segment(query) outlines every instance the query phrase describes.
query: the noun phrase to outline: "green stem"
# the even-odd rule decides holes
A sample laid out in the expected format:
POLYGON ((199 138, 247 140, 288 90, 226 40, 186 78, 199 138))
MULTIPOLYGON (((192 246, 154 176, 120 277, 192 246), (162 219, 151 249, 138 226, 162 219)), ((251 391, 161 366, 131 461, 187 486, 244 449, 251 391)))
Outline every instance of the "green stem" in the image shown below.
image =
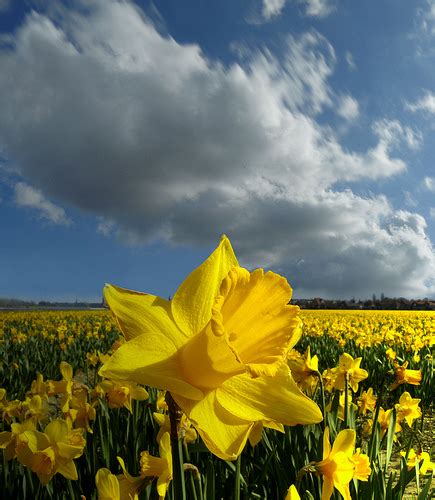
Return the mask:
POLYGON ((348 429, 349 427, 348 415, 349 405, 349 400, 348 385, 349 387, 348 378, 348 374, 346 371, 344 380, 345 384, 345 393, 344 414, 344 429, 348 429))
POLYGON ((325 404, 325 396, 323 380, 321 373, 318 371, 316 371, 315 374, 318 378, 321 395, 321 410, 323 417, 323 419, 321 423, 322 431, 324 432, 326 425, 325 420, 326 416, 325 409, 326 405, 325 404))
POLYGON ((368 448, 368 452, 371 463, 374 457, 374 452, 373 448, 376 430, 377 430, 377 424, 379 416, 380 409, 382 402, 385 385, 385 375, 382 380, 379 394, 378 398, 376 402, 375 413, 373 420, 372 429, 368 448))
POLYGON ((237 459, 236 463, 235 482, 234 496, 234 500, 240 500, 240 482, 241 462, 241 454, 240 454, 237 459))
POLYGON ((182 413, 178 406, 169 392, 166 392, 165 400, 168 406, 170 422, 170 435, 173 463, 173 482, 174 500, 186 500, 184 471, 182 447, 182 443, 179 439, 178 431, 182 413))

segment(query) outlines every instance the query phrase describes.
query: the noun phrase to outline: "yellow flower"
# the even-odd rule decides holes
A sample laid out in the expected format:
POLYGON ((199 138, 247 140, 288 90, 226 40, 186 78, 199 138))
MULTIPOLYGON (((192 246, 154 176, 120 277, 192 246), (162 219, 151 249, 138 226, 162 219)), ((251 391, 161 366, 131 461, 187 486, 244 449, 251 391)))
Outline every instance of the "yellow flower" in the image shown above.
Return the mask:
POLYGON ((335 388, 343 391, 345 387, 345 377, 347 376, 348 380, 348 384, 355 393, 358 389, 358 383, 368 377, 368 373, 365 369, 361 369, 360 365, 362 358, 360 357, 354 360, 352 356, 346 353, 345 353, 340 356, 339 360, 339 364, 337 368, 337 373, 334 385, 335 388))
POLYGON ((109 469, 102 468, 97 471, 95 478, 96 485, 98 496, 98 500, 120 500, 120 487, 118 479, 115 475, 111 473, 109 469))
POLYGON ((86 359, 89 365, 94 367, 98 364, 99 360, 99 353, 97 352, 88 352, 86 355, 86 359))
POLYGON ((141 478, 150 477, 157 477, 157 491, 161 499, 165 497, 168 486, 172 478, 172 458, 170 438, 169 433, 164 433, 159 442, 159 457, 152 456, 146 451, 142 452, 140 457, 141 473, 141 478))
POLYGON ((329 500, 333 492, 334 486, 341 494, 345 500, 351 500, 349 488, 349 484, 352 479, 367 480, 371 472, 368 456, 360 453, 360 450, 354 453, 356 434, 354 430, 350 429, 342 430, 337 436, 331 449, 329 438, 329 427, 325 429, 323 440, 323 461, 313 464, 318 473, 324 476, 322 495, 322 500, 329 500))
POLYGON ((33 419, 25 420, 22 424, 16 423, 11 423, 11 431, 6 431, 0 432, 0 448, 3 448, 5 451, 5 456, 6 460, 12 460, 16 455, 16 449, 18 441, 18 437, 26 431, 31 430, 36 430, 36 423, 33 419))
POLYGON ((355 466, 354 474, 354 478, 363 481, 367 481, 371 473, 370 463, 369 458, 366 454, 361 454, 360 448, 358 448, 355 454, 352 455, 351 459, 355 466))
POLYGON ((395 360, 397 356, 395 351, 394 351, 391 347, 386 350, 386 354, 387 358, 391 361, 395 360))
POLYGON ((157 477, 157 489, 160 499, 164 499, 169 484, 172 478, 172 458, 169 432, 165 432, 162 436, 159 442, 159 457, 152 456, 147 452, 142 452, 140 458, 140 464, 141 468, 140 475, 136 477, 130 475, 126 468, 124 461, 121 457, 117 457, 119 463, 122 469, 123 473, 118 475, 113 475, 109 470, 104 468, 97 471, 96 478, 96 484, 99 500, 138 500, 140 492, 145 488, 151 478, 157 477))
POLYGON ((304 356, 296 358, 289 356, 287 361, 294 379, 304 391, 310 388, 318 381, 314 374, 318 373, 318 359, 317 354, 311 358, 310 347, 309 345, 304 356))
POLYGON ((324 477, 322 493, 322 500, 329 500, 333 492, 334 487, 341 493, 345 500, 351 500, 349 488, 349 483, 354 476, 355 466, 351 459, 354 450, 355 442, 355 431, 350 429, 344 430, 339 433, 336 438, 331 449, 329 438, 329 428, 327 427, 324 432, 323 447, 323 461, 314 464, 317 471, 324 477))
POLYGON ((300 500, 301 498, 295 486, 296 485, 291 485, 288 490, 285 500, 300 500))
MULTIPOLYGON (((381 437, 383 437, 388 430, 393 410, 391 409, 385 411, 381 406, 380 408, 378 418, 378 422, 380 426, 381 430, 381 437)), ((395 431, 395 433, 400 432, 402 429, 398 420, 396 420, 395 431)))
POLYGON ((82 455, 85 444, 81 430, 70 430, 67 424, 64 420, 57 419, 48 424, 43 433, 38 431, 30 430, 26 431, 18 436, 17 441, 16 454, 18 459, 22 464, 30 469, 37 474, 42 484, 46 485, 56 473, 59 473, 68 479, 78 480, 77 471, 73 459, 80 457, 82 455))
POLYGON ((322 374, 322 378, 324 386, 325 391, 330 392, 334 389, 334 386, 337 372, 337 368, 327 368, 322 374))
POLYGON ((61 381, 55 381, 49 380, 46 382, 48 395, 51 396, 61 394, 62 396, 60 403, 62 413, 67 413, 69 409, 69 403, 72 397, 73 391, 73 367, 68 363, 63 360, 60 364, 60 370, 63 377, 61 381))
MULTIPOLYGON (((435 463, 431 462, 430 456, 428 452, 420 451, 418 453, 412 448, 411 448, 408 455, 408 462, 407 460, 408 471, 415 467, 416 462, 420 462, 423 461, 419 468, 420 474, 423 475, 435 470, 435 463)), ((404 457, 406 456, 406 452, 402 451, 399 453, 404 457)))
POLYGON ((396 389, 400 385, 406 383, 413 385, 419 385, 422 378, 422 374, 420 370, 415 370, 407 369, 408 361, 407 361, 401 366, 396 363, 394 369, 396 378, 390 389, 392 390, 396 389))
POLYGON ((98 500, 139 500, 139 494, 148 482, 142 476, 136 477, 131 476, 126 469, 124 461, 121 457, 117 457, 123 471, 122 474, 115 475, 111 473, 109 469, 103 468, 98 470, 95 477, 96 486, 97 488, 98 500))
POLYGON ((233 460, 240 454, 255 422, 270 420, 289 425, 315 423, 323 420, 318 406, 303 394, 293 380, 285 360, 287 353, 299 339, 301 333, 298 307, 288 305, 292 291, 284 277, 258 269, 251 273, 239 266, 228 239, 223 237, 218 247, 201 266, 192 272, 180 286, 170 302, 156 296, 135 292, 109 285, 105 287, 104 296, 127 340, 100 369, 100 375, 116 380, 128 380, 170 391, 173 398, 199 432, 207 447, 220 458, 233 460))
POLYGON ((104 380, 98 384, 99 390, 105 394, 110 408, 117 408, 126 407, 132 414, 132 408, 131 404, 132 400, 137 400, 141 401, 146 399, 149 397, 148 393, 144 388, 139 386, 135 383, 114 381, 110 380, 104 380))
POLYGON ((416 418, 420 418, 422 414, 421 410, 418 405, 421 399, 412 398, 408 392, 404 392, 399 399, 399 403, 395 405, 397 413, 397 417, 399 422, 405 419, 408 425, 411 427, 413 422, 416 418))
POLYGON ((365 415, 367 411, 374 411, 377 399, 374 395, 373 392, 373 388, 370 387, 367 391, 363 391, 359 399, 358 400, 358 405, 360 409, 361 415, 365 415))

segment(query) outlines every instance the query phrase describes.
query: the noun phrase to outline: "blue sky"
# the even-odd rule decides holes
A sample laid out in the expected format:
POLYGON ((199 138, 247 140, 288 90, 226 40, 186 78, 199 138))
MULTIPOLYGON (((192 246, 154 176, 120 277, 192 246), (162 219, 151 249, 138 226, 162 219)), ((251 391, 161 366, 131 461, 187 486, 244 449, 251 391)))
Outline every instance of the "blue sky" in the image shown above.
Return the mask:
POLYGON ((435 126, 435 1, 384 0, 357 2, 335 0, 161 1, 70 0, 62 2, 0 0, 0 296, 42 300, 99 300, 105 282, 170 297, 184 277, 210 253, 223 233, 229 235, 242 266, 269 268, 288 277, 297 298, 318 296, 348 298, 385 294, 390 296, 435 297, 435 126))

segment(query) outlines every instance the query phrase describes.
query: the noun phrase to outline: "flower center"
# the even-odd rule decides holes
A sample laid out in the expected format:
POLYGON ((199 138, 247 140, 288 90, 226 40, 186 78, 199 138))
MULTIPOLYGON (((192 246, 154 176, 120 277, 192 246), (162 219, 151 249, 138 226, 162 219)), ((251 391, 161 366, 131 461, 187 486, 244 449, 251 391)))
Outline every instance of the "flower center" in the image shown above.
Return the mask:
POLYGON ((296 343, 300 336, 300 321, 297 316, 299 308, 288 305, 292 291, 285 278, 271 272, 264 273, 263 269, 258 269, 251 273, 245 269, 238 267, 233 267, 221 284, 220 292, 212 308, 211 319, 204 329, 187 343, 180 354, 184 374, 190 383, 201 389, 213 389, 218 387, 228 378, 247 371, 253 376, 266 375, 275 375, 278 366, 284 359, 289 349, 296 343))

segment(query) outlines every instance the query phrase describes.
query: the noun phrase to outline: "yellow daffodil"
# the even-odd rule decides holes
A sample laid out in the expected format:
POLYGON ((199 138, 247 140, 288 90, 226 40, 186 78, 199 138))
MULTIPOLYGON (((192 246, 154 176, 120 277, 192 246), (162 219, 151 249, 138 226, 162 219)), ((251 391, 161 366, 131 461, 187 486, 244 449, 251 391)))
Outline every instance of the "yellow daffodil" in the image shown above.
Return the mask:
POLYGON ((391 361, 395 360, 397 356, 395 351, 394 351, 391 347, 386 350, 386 357, 391 361))
POLYGON ((361 395, 358 399, 357 403, 360 409, 361 414, 364 415, 369 411, 374 411, 377 399, 374 395, 373 392, 373 388, 370 387, 367 391, 363 391, 361 395))
MULTIPOLYGON (((421 462, 419 469, 421 475, 424 475, 430 472, 435 470, 435 463, 431 462, 430 456, 428 452, 421 451, 417 452, 412 448, 409 451, 407 463, 408 471, 415 467, 416 462, 421 462)), ((406 452, 401 450, 400 454, 404 457, 406 456, 406 452)))
POLYGON ((368 372, 364 369, 360 368, 360 364, 362 359, 361 357, 355 359, 350 355, 344 352, 339 359, 339 363, 334 384, 335 388, 343 391, 345 387, 345 378, 347 377, 349 387, 355 392, 357 392, 359 382, 360 382, 368 377, 368 372))
POLYGON ((318 372, 318 359, 317 355, 311 356, 310 347, 309 345, 305 354, 305 355, 295 359, 294 357, 288 356, 287 362, 290 368, 293 377, 303 390, 311 389, 317 382, 317 377, 315 376, 318 372))
MULTIPOLYGON (((378 422, 380 426, 381 432, 381 437, 383 437, 388 430, 393 410, 392 409, 384 410, 381 406, 380 408, 378 418, 378 422)), ((398 420, 396 420, 395 431, 395 433, 401 432, 402 428, 398 420)))
POLYGON ((314 464, 316 471, 324 477, 322 493, 322 500, 329 500, 333 492, 334 486, 341 494, 345 500, 351 500, 349 485, 350 481, 354 478, 362 480, 367 480, 371 471, 368 465, 368 457, 358 452, 354 453, 356 434, 354 430, 350 429, 342 430, 337 436, 331 449, 329 438, 329 427, 325 429, 323 440, 323 461, 314 464))
POLYGON ((277 274, 258 269, 251 273, 239 266, 228 238, 223 237, 218 247, 205 262, 190 274, 178 289, 171 302, 155 296, 106 285, 104 292, 105 298, 127 340, 100 369, 100 375, 116 380, 127 380, 170 391, 174 400, 197 429, 208 448, 220 458, 233 460, 240 454, 255 423, 264 420, 291 425, 321 422, 322 416, 318 406, 303 394, 297 386, 285 361, 287 353, 299 339, 301 332, 297 307, 288 305, 292 291, 286 280, 277 274))
POLYGON ((116 475, 112 474, 109 469, 102 468, 97 471, 95 478, 96 488, 97 488, 98 500, 121 500, 120 493, 120 488, 119 481, 116 475))
POLYGON ((408 425, 412 426, 413 421, 417 418, 420 418, 422 414, 421 410, 419 406, 420 399, 412 398, 408 392, 404 392, 399 399, 399 403, 395 405, 397 413, 397 417, 399 422, 405 419, 408 425))
POLYGON ((105 394, 110 408, 117 408, 126 407, 132 414, 132 400, 137 400, 142 401, 148 398, 149 394, 144 388, 139 386, 135 383, 114 381, 110 380, 104 380, 98 384, 100 393, 105 394))
POLYGON ((325 370, 324 370, 322 374, 322 378, 324 387, 324 390, 328 392, 332 392, 334 388, 335 381, 337 373, 337 369, 335 368, 329 368, 325 370))
POLYGON ((169 432, 165 432, 162 436, 159 442, 159 457, 152 456, 146 451, 141 453, 140 460, 140 475, 136 477, 130 475, 126 468, 124 461, 121 457, 116 457, 124 473, 116 475, 112 474, 109 470, 104 468, 97 471, 96 478, 96 484, 99 500, 138 500, 140 492, 146 487, 151 478, 157 478, 157 490, 160 499, 164 499, 169 484, 172 478, 172 456, 169 432))
POLYGON ((322 500, 329 500, 333 492, 334 487, 339 491, 346 500, 350 500, 349 483, 353 477, 355 466, 351 459, 354 450, 355 442, 355 431, 350 429, 341 431, 336 438, 331 449, 329 438, 329 428, 327 427, 324 432, 323 447, 323 460, 314 465, 319 474, 323 475, 324 481, 323 480, 322 500))
POLYGON ((68 363, 63 360, 60 364, 60 371, 63 377, 61 381, 57 381, 49 380, 46 382, 47 386, 47 391, 49 396, 57 395, 61 395, 60 407, 63 413, 67 413, 69 409, 69 402, 72 398, 73 384, 73 367, 68 363))
POLYGON ((406 383, 413 385, 419 385, 422 379, 422 374, 420 370, 416 370, 406 369, 409 363, 407 360, 402 366, 395 364, 394 368, 395 376, 395 380, 391 387, 391 391, 395 389, 400 385, 406 383))
POLYGON ((11 431, 6 431, 0 432, 0 448, 4 449, 5 456, 6 460, 12 460, 16 455, 16 448, 18 440, 18 437, 26 431, 31 430, 36 430, 36 422, 32 419, 28 419, 21 424, 17 423, 11 423, 11 431))
POLYGON ((64 420, 57 419, 48 424, 43 433, 38 431, 28 430, 18 436, 17 441, 16 454, 18 459, 22 464, 30 469, 37 474, 42 484, 46 485, 56 473, 59 473, 68 479, 77 480, 77 471, 73 459, 80 457, 82 455, 85 444, 81 430, 70 430, 67 424, 64 420))
POLYGON ((288 490, 285 500, 301 500, 301 498, 295 486, 296 485, 291 485, 288 490))
POLYGON ((370 462, 369 458, 366 454, 362 454, 359 447, 353 455, 352 455, 351 459, 355 466, 354 474, 354 478, 363 481, 367 481, 371 473, 370 462))
POLYGON ((152 456, 146 451, 142 452, 140 457, 141 473, 141 478, 150 477, 157 477, 157 491, 161 500, 165 497, 168 486, 172 478, 172 456, 170 438, 169 433, 164 433, 159 442, 159 457, 152 456))

